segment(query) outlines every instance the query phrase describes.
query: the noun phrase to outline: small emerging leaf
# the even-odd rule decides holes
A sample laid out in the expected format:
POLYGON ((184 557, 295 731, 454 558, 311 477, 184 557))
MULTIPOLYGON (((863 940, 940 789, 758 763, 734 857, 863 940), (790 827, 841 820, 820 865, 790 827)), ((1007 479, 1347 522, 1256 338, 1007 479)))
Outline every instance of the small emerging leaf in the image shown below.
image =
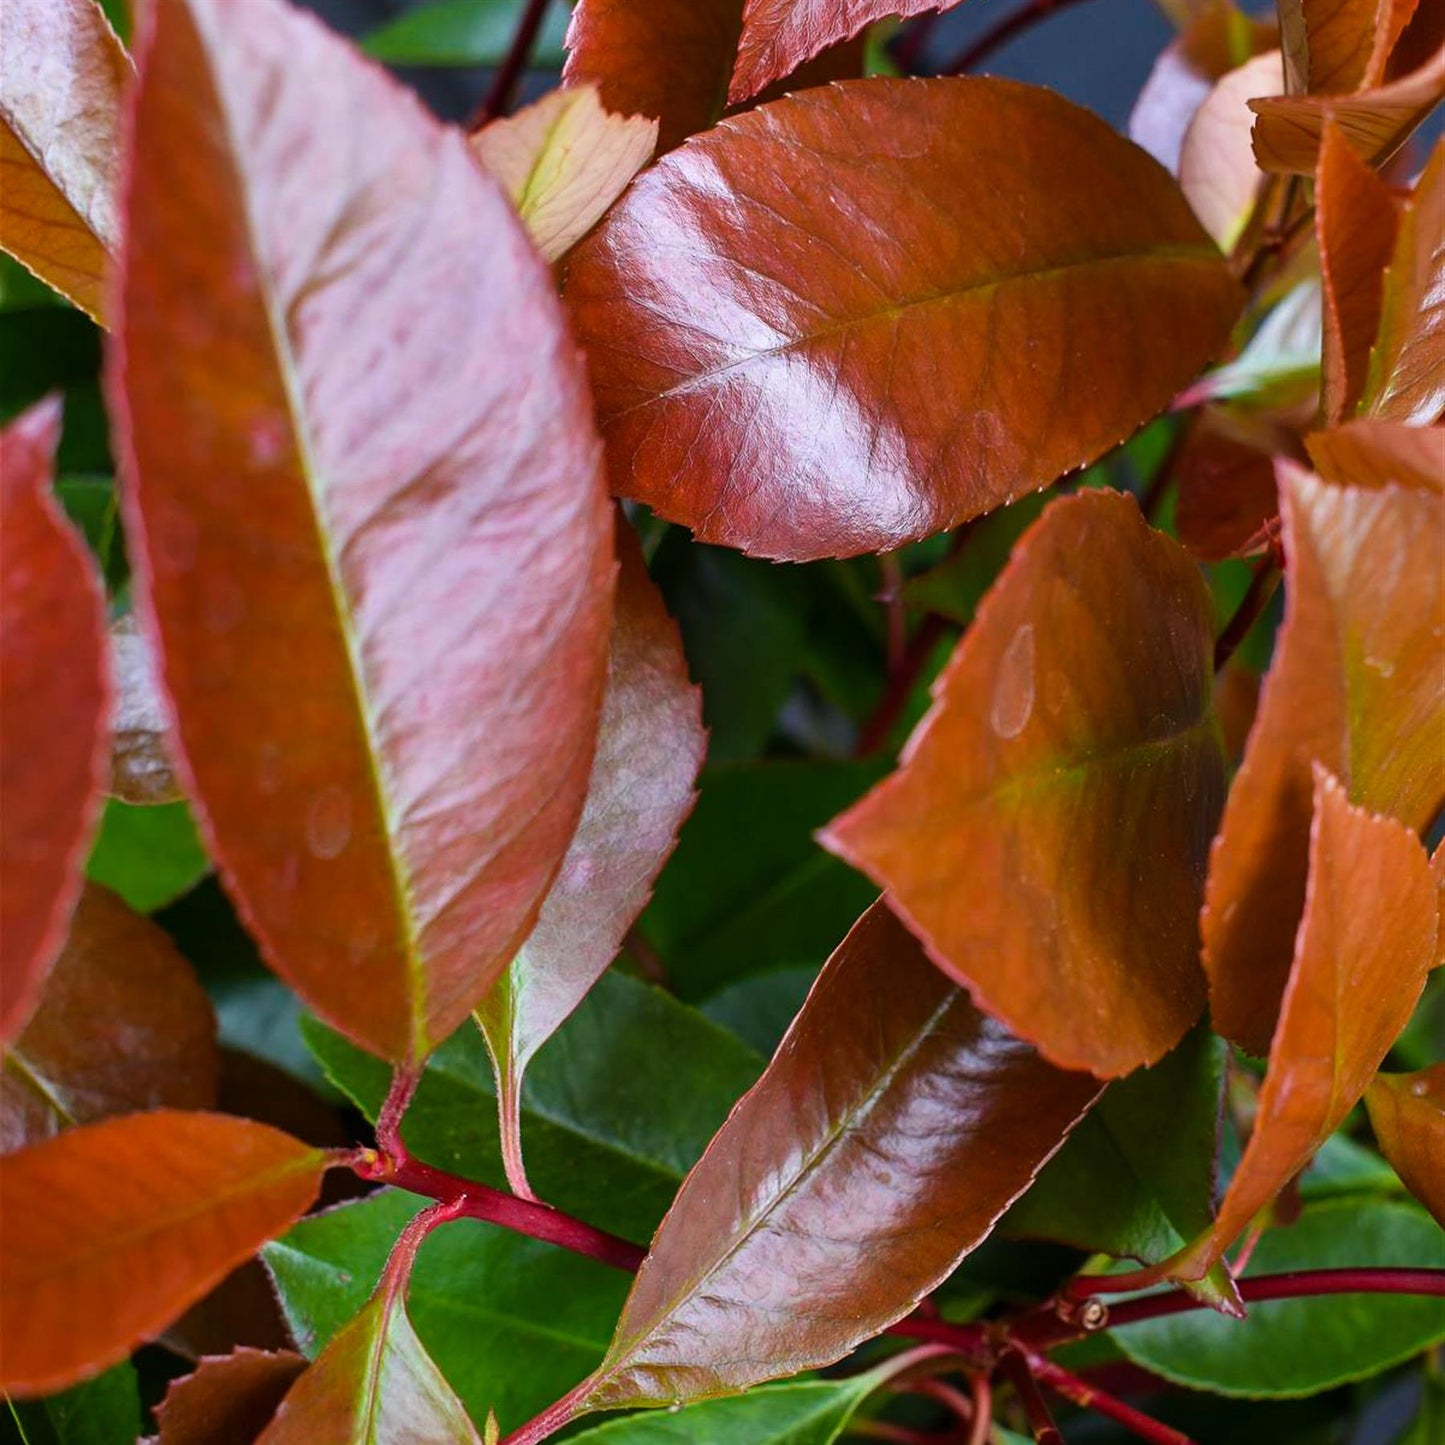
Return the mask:
POLYGON ((1412 1074, 1379 1074, 1365 1095, 1370 1120, 1382 1150, 1410 1191, 1428 1208, 1436 1220, 1445 1228, 1445 1062, 1412 1074))
POLYGON ((172 1383, 156 1412, 159 1432, 154 1445, 253 1445, 270 1421, 285 1394, 305 1367, 305 1359, 291 1351, 268 1352, 243 1346, 228 1355, 201 1358, 195 1372, 172 1383))

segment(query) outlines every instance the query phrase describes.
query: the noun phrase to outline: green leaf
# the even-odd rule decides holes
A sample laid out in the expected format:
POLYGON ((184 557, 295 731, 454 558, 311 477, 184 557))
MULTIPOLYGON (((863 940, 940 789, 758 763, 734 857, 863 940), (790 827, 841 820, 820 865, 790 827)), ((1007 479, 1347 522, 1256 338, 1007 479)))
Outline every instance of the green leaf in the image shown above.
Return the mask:
POLYGON ((151 806, 136 806, 108 798, 86 871, 88 877, 117 893, 137 911, 149 913, 173 901, 196 884, 209 870, 210 864, 185 802, 151 806))
POLYGON ((711 997, 699 1007, 706 1016, 729 1030, 764 1057, 771 1057, 803 1003, 819 971, 816 967, 799 966, 741 979, 711 997))
POLYGON ((128 1361, 115 1366, 89 1381, 43 1399, 7 1402, 0 1415, 8 1429, 0 1430, 0 1438, 19 1440, 28 1445, 119 1445, 134 1440, 140 1431, 141 1409, 136 1371, 128 1361))
POLYGON ((1357 1143, 1341 1132, 1328 1139, 1299 1178, 1299 1193, 1305 1201, 1350 1195, 1373 1194, 1401 1195, 1403 1187, 1396 1173, 1376 1151, 1357 1143))
MULTIPOLYGON (((523 0, 439 0, 401 15, 365 36, 361 48, 374 59, 390 65, 453 67, 493 67, 501 63, 512 42, 523 0)), ((564 58, 563 46, 569 11, 559 3, 551 5, 533 51, 533 69, 560 69, 564 58)))
POLYGON ((740 978, 794 966, 818 967, 878 892, 873 886, 815 843, 813 833, 887 772, 886 759, 867 763, 774 761, 709 768, 700 781, 700 797, 642 920, 644 932, 664 958, 669 981, 681 997, 694 1001, 708 996, 740 978))
MULTIPOLYGON (((648 1240, 681 1181, 736 1101, 761 1072, 762 1060, 726 1031, 653 987, 613 971, 605 974, 557 1035, 541 1050, 529 1073, 524 1093, 522 1128, 531 1183, 543 1200, 640 1243, 648 1240)), ((492 1067, 479 1031, 468 1026, 433 1055, 402 1128, 408 1147, 431 1164, 502 1188, 492 1067)), ((302 1030, 328 1075, 374 1120, 390 1080, 388 1066, 350 1045, 311 1019, 302 1030)))
POLYGON ((1212 1217, 1215 1162, 1225 1046, 1201 1025, 1157 1065, 1115 1083, 1044 1170, 1036 1184, 1011 1211, 1002 1227, 1012 1234, 1061 1240, 1086 1250, 1156 1262, 1172 1255, 1207 1227, 1212 1217))
MULTIPOLYGON (((1204 1309, 1125 1327, 1114 1332, 1115 1341, 1137 1364, 1178 1384, 1228 1395, 1261 1398, 1307 1395, 1373 1375, 1445 1340, 1445 1314, 1438 1299, 1386 1294, 1352 1294, 1252 1304, 1243 1322, 1204 1309)), ((1255 1248, 1246 1277, 1287 1271, 1339 1267, 1445 1267, 1445 1237, 1424 1212, 1403 1202, 1331 1201, 1307 1208, 1293 1226, 1267 1231, 1255 1248)))
MULTIPOLYGON (((518 1426, 573 1385, 600 1361, 629 1284, 626 1277, 607 1267, 512 1232, 473 1221, 457 1221, 429 1236, 418 1254, 408 1296, 408 1310, 417 1334, 480 1428, 493 1407, 504 1427, 518 1426)), ((389 1190, 306 1219, 262 1252, 290 1328, 302 1352, 313 1359, 366 1303, 398 1235, 425 1201, 389 1190)))

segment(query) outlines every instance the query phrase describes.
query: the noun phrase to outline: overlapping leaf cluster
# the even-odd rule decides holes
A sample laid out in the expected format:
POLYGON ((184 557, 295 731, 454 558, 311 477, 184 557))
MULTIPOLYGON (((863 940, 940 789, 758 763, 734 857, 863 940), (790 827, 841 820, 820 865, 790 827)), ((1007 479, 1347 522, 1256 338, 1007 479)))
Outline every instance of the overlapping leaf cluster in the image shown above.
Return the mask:
MULTIPOLYGON (((146 1407, 162 1445, 540 1441, 596 1410, 634 1411, 575 1437, 619 1444, 917 1439, 942 1417, 972 1442, 1053 1431, 1041 1388, 1155 1441, 1187 1438, 1106 1391, 1090 1370, 1250 1397, 1313 1395, 1397 1366, 1443 1340, 1445 1095, 1439 1057, 1442 861, 1428 852, 1445 798, 1445 150, 1411 140, 1445 85, 1439 14, 1388 0, 1281 0, 1276 24, 1214 0, 1186 5, 1123 136, 1051 92, 997 78, 884 74, 890 16, 928 27, 940 5, 858 0, 577 0, 559 90, 467 134, 436 122, 402 86, 285 0, 150 0, 128 54, 93 0, 9 0, 0 19, 1 246, 109 334, 6 271, 0 340, 50 339, 3 402, 0 921, 0 1383, 20 1431, 129 1441, 144 1426, 133 1352, 156 1338, 197 1366, 146 1407), (1359 1307, 1329 1315, 1279 1297, 1334 1289, 1359 1307), (376 1127, 362 1144, 334 1106, 344 1094, 376 1127)), ((450 4, 375 39, 374 53, 433 60, 463 33, 450 4)), ((481 5, 461 59, 488 59, 481 5)))

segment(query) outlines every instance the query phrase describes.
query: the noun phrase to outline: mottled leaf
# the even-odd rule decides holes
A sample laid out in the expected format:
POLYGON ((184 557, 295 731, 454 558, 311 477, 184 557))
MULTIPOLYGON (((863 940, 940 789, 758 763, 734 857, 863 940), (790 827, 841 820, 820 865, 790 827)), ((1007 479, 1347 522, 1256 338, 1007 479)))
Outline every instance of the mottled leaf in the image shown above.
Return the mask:
POLYGON ((1445 439, 1439 430, 1365 418, 1360 418, 1306 437, 1305 445, 1318 473, 1327 481, 1343 485, 1374 488, 1393 482, 1409 488, 1445 491, 1445 439))
POLYGON ((217 1081, 216 1022, 208 999, 189 964, 162 930, 102 888, 89 884, 78 903, 65 946, 45 986, 40 1005, 19 1037, 4 1049, 0 1083, 0 1150, 6 1153, 70 1127, 120 1113, 165 1106, 194 1109, 215 1107, 217 1081))
POLYGON ((195 1372, 172 1383, 157 1410, 159 1430, 155 1445, 252 1445, 270 1421, 285 1394, 305 1366, 304 1358, 290 1351, 267 1352, 242 1346, 231 1354, 202 1358, 195 1372))
POLYGON ((1383 274, 1393 251, 1397 214, 1388 188, 1343 140, 1335 124, 1328 123, 1323 134, 1315 183, 1316 226, 1323 286, 1322 413, 1327 422, 1336 423, 1352 412, 1364 390, 1371 351, 1381 320, 1383 274))
POLYGON ((46 1392, 85 1377, 124 1357, 134 1346, 158 1332, 309 1207, 327 1162, 324 1155, 271 1128, 228 1116, 160 1110, 84 1125, 10 1155, 4 1162, 5 1207, 0 1222, 0 1334, 5 1339, 0 1388, 18 1395, 46 1392))
POLYGON ((138 600, 179 718, 177 741, 213 852, 273 967, 351 1038, 392 1060, 420 1059, 468 1015, 529 931, 581 811, 602 684, 611 587, 610 528, 581 365, 566 332, 546 268, 460 134, 438 127, 411 97, 312 20, 273 0, 158 0, 142 56, 125 207, 130 226, 111 399, 127 441, 126 529, 148 583, 138 600))
POLYGON ((134 613, 126 613, 109 628, 109 651, 113 689, 111 719, 112 750, 108 791, 110 795, 136 806, 170 804, 183 797, 166 749, 167 723, 149 640, 137 624, 134 613))
POLYGON ((1215 1029, 1257 1055, 1269 1048, 1304 906, 1313 785, 1311 763, 1316 760, 1341 779, 1353 801, 1419 829, 1430 820, 1445 795, 1445 760, 1439 742, 1445 719, 1438 620, 1425 601, 1442 590, 1442 496, 1393 486, 1372 490, 1331 486, 1287 464, 1280 469, 1283 543, 1288 569, 1285 615, 1241 769, 1235 778, 1211 855, 1202 930, 1215 1029))
POLYGON ((941 530, 1040 487, 1107 450, 1159 410, 1223 343, 1238 308, 1237 286, 1165 172, 1097 119, 1043 90, 992 79, 870 80, 810 90, 734 117, 647 171, 570 259, 565 295, 590 361, 614 489, 692 528, 699 538, 789 560, 886 549, 941 530))
POLYGON ((1426 854, 1408 828, 1351 804, 1342 785, 1317 764, 1309 852, 1309 884, 1302 921, 1249 1140, 1212 1227, 1170 1267, 1175 1278, 1200 1278, 1303 1166, 1361 1098, 1393 1042, 1408 1021, 1435 958, 1439 908, 1426 854))
POLYGON ((1395 249, 1385 281, 1380 330, 1371 358, 1364 409, 1376 417, 1419 425, 1435 422, 1445 410, 1445 221, 1445 142, 1443 138, 1437 145, 1401 218, 1395 249))
POLYGON ((1406 1186, 1426 1206, 1437 1221, 1445 1228, 1445 1062, 1412 1074, 1379 1074, 1366 1092, 1365 1099, 1374 1133, 1383 1151, 1406 1186))
POLYGON ((129 61, 99 6, 91 0, 7 0, 0 12, 0 174, 3 178, 3 199, 0 203, 0 246, 99 321, 105 319, 104 278, 120 232, 114 194, 118 122, 122 93, 131 76, 129 61))
POLYGON ((583 84, 552 92, 515 115, 494 120, 472 136, 472 145, 482 162, 506 190, 545 259, 555 262, 591 229, 653 155, 659 130, 655 119, 611 114, 602 107, 595 86, 583 84))
POLYGON ((1212 607, 1197 569, 1177 543, 1150 529, 1129 497, 1090 491, 1054 503, 1022 539, 934 689, 934 706, 904 750, 899 770, 825 830, 822 841, 877 881, 938 963, 970 989, 978 1003, 1059 1065, 1118 1076, 1159 1058, 1178 1042, 1204 1005, 1196 921, 1207 851, 1223 792, 1223 757, 1210 703, 1212 607))
POLYGON ((0 431, 0 662, 0 793, 4 799, 0 833, 0 1042, 15 1037, 33 1011, 48 971, 63 944, 68 917, 81 888, 80 870, 98 813, 100 783, 109 749, 104 727, 108 694, 102 594, 85 546, 64 517, 51 492, 52 461, 60 430, 60 405, 46 401, 0 431))
POLYGON ((974 1006, 931 965, 911 935, 880 903, 864 915, 830 961, 766 1073, 735 1110, 683 1186, 639 1273, 606 1360, 577 1396, 579 1410, 683 1401, 731 1391, 834 1361, 906 1313, 983 1238, 1096 1097, 1099 1085, 1087 1076, 1059 1072, 974 1006))

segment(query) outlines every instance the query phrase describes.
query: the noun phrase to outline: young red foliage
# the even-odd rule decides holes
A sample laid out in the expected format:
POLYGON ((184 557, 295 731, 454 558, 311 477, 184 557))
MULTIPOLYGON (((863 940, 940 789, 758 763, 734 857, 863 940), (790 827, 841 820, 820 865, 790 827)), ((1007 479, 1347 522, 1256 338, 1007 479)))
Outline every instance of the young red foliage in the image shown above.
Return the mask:
POLYGON ((1383 1151, 1404 1182, 1445 1228, 1445 1124, 1445 1062, 1411 1074, 1379 1074, 1366 1092, 1365 1099, 1372 1127, 1383 1151))
POLYGON ((159 1429, 155 1445, 251 1445, 262 1434, 288 1390, 305 1367, 305 1359, 292 1351, 269 1352, 241 1346, 233 1354, 201 1358, 194 1373, 172 1383, 156 1412, 159 1429))

